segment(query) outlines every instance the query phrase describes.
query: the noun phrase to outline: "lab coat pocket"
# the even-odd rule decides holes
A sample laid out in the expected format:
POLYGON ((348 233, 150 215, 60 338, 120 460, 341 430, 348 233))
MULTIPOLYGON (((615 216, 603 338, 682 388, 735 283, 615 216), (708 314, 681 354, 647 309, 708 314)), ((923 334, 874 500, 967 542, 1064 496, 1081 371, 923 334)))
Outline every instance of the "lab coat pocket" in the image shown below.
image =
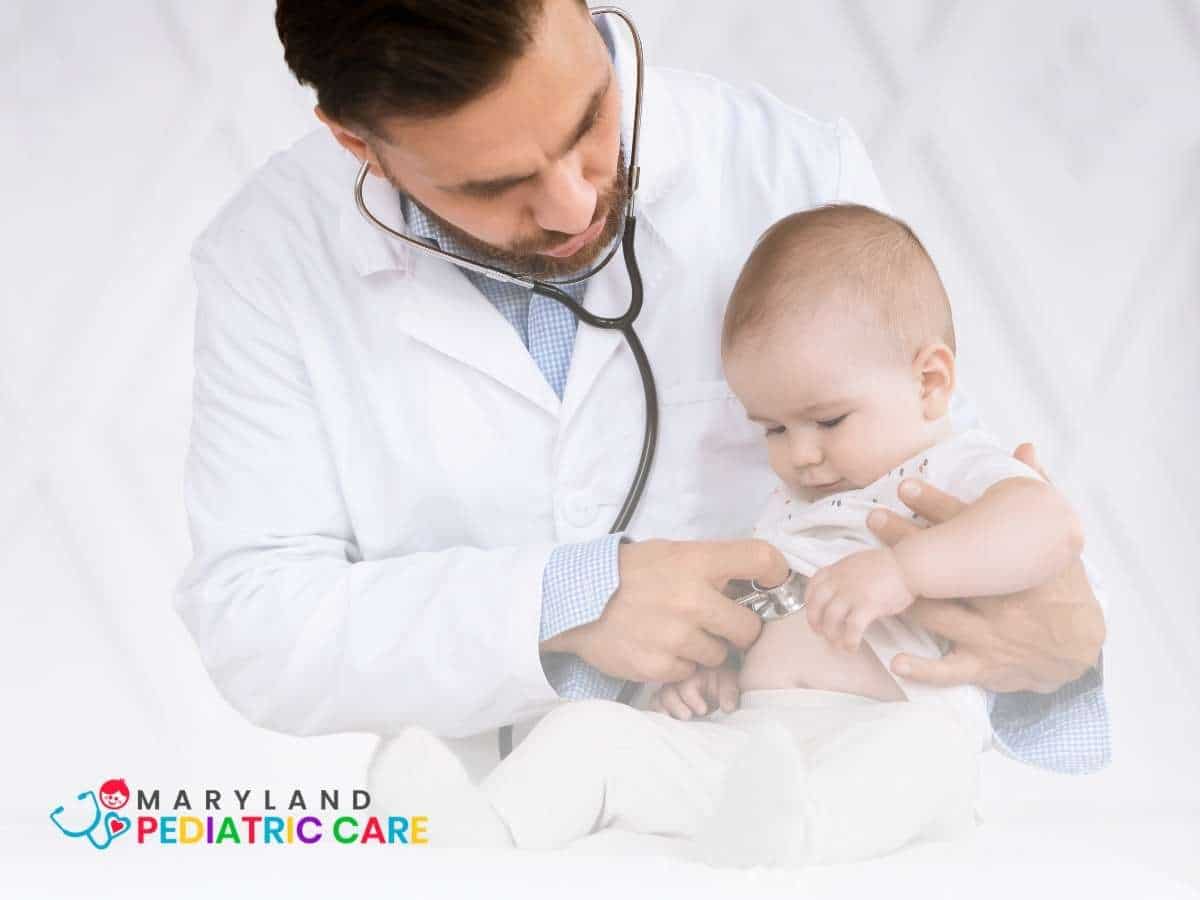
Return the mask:
POLYGON ((771 477, 761 428, 748 421, 744 409, 723 378, 680 383, 664 388, 660 396, 659 456, 645 496, 646 516, 637 520, 660 528, 655 536, 679 538, 727 538, 748 536, 760 506, 771 489, 771 477))

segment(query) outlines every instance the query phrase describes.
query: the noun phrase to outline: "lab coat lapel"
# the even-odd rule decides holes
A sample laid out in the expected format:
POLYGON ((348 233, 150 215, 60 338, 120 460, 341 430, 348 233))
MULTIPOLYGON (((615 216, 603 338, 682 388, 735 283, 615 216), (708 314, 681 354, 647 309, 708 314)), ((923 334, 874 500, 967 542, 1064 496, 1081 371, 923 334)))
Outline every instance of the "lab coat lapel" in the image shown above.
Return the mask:
MULTIPOLYGON (((564 429, 583 403, 602 370, 623 342, 623 338, 618 330, 594 327, 580 321, 577 328, 568 375, 564 391, 560 427, 564 429)), ((627 308, 629 293, 629 282, 619 252, 601 272, 590 279, 584 299, 585 308, 598 315, 613 317, 621 316, 627 308)))
POLYGON ((559 415, 561 403, 514 328, 488 300, 451 264, 412 253, 409 263, 412 275, 397 306, 398 323, 408 334, 447 356, 487 374, 553 416, 559 415))
MULTIPOLYGON (((674 100, 659 73, 648 69, 646 75, 640 157, 641 177, 637 200, 638 214, 635 243, 643 284, 644 306, 635 328, 656 313, 662 292, 669 289, 686 248, 671 246, 662 227, 668 221, 671 202, 687 202, 685 198, 676 198, 673 193, 683 169, 683 158, 678 139, 681 130, 674 100)), ((561 428, 565 428, 584 403, 601 373, 625 341, 616 329, 601 329, 580 323, 563 400, 561 428)), ((584 306, 595 313, 609 317, 624 315, 630 301, 630 285, 621 250, 600 273, 590 280, 584 306)), ((617 57, 618 76, 624 91, 623 115, 626 146, 632 137, 632 96, 626 87, 635 83, 631 53, 619 47, 617 57)), ((621 364, 637 365, 630 351, 621 349, 621 364)))
MULTIPOLYGON (((514 329, 493 305, 451 263, 428 257, 396 238, 384 235, 359 215, 350 197, 339 218, 343 241, 359 276, 377 277, 386 272, 400 277, 400 287, 393 292, 397 325, 408 334, 453 359, 489 375, 550 414, 557 416, 561 404, 514 329)), ((364 200, 381 220, 402 228, 403 220, 398 193, 383 179, 369 175, 364 184, 364 200)), ((343 161, 348 176, 351 166, 343 161)))

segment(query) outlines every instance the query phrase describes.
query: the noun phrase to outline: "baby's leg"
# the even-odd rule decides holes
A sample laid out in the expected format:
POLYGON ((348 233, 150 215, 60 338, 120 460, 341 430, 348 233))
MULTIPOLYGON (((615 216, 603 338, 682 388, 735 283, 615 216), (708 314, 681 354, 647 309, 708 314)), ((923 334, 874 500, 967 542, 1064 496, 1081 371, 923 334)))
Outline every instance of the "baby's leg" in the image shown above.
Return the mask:
POLYGON ((933 704, 905 702, 875 703, 852 697, 845 705, 749 710, 744 713, 770 719, 757 727, 736 762, 731 765, 714 815, 699 831, 703 857, 713 862, 738 865, 849 862, 889 853, 918 838, 946 838, 973 828, 978 764, 978 745, 950 713, 933 704))
POLYGON ((647 834, 693 837, 700 822, 711 814, 724 771, 745 740, 745 733, 712 721, 678 721, 662 713, 640 711, 612 701, 585 700, 568 703, 551 711, 513 752, 480 785, 493 806, 506 823, 518 848, 541 849, 561 847, 598 829, 612 827, 647 834))
POLYGON ((431 845, 447 847, 512 848, 513 842, 504 823, 452 750, 434 734, 419 726, 410 726, 393 738, 382 743, 371 760, 368 777, 373 813, 387 815, 403 809, 426 817, 425 836, 431 845))
POLYGON ((817 742, 808 753, 807 843, 810 861, 826 863, 854 860, 887 854, 918 838, 946 838, 969 832, 975 826, 974 811, 978 782, 979 746, 951 712, 931 703, 902 702, 881 704, 882 715, 865 717, 817 742))

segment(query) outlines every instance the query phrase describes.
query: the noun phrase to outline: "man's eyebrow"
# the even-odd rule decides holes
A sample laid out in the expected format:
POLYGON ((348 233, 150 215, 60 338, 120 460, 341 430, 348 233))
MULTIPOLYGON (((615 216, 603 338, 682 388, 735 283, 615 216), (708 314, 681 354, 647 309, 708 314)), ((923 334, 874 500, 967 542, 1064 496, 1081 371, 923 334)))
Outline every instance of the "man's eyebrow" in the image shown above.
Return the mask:
MULTIPOLYGON (((466 194, 488 194, 495 193, 529 180, 536 178, 537 172, 522 175, 504 176, 492 179, 472 180, 448 186, 442 186, 442 190, 466 194)), ((591 128, 612 82, 612 72, 611 67, 604 84, 594 91, 583 114, 560 154, 565 155, 579 143, 591 128)))

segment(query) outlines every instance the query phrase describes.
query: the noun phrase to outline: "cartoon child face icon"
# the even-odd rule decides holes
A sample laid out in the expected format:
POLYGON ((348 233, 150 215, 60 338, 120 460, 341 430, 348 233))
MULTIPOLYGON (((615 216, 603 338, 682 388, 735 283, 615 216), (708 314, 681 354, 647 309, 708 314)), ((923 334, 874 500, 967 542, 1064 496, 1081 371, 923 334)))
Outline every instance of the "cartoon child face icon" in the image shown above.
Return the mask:
POLYGON ((130 794, 128 787, 123 779, 110 779, 100 786, 99 795, 101 803, 105 808, 116 810, 124 806, 128 801, 130 794))

